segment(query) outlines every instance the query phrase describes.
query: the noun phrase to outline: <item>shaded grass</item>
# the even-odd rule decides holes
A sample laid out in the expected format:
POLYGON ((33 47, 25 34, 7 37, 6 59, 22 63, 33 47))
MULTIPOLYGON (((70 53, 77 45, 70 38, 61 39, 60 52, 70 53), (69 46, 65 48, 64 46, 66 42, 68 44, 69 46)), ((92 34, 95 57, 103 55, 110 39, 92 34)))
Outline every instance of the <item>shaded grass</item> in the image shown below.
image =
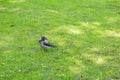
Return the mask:
POLYGON ((64 1, 58 0, 57 1, 53 0, 47 1, 49 0, 34 0, 36 1, 30 0, 8 0, 6 1, 0 0, 0 80, 32 80, 30 79, 37 80, 94 80, 109 80, 116 79, 114 80, 120 79, 120 57, 119 59, 120 53, 120 28, 119 1, 115 0, 103 0, 99 1, 95 0, 90 1, 88 0, 75 0, 67 1, 69 0, 64 1), (46 52, 39 47, 38 41, 40 36, 43 35, 47 36, 49 40, 58 46, 58 48, 49 50, 46 52))

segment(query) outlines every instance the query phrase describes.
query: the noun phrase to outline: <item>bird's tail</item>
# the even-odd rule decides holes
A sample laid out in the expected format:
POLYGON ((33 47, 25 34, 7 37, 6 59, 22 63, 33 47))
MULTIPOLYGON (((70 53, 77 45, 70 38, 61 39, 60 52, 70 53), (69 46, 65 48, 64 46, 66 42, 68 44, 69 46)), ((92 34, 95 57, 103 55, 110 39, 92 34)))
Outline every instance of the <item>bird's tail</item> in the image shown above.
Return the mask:
POLYGON ((57 48, 57 46, 53 45, 52 46, 53 48, 57 48))

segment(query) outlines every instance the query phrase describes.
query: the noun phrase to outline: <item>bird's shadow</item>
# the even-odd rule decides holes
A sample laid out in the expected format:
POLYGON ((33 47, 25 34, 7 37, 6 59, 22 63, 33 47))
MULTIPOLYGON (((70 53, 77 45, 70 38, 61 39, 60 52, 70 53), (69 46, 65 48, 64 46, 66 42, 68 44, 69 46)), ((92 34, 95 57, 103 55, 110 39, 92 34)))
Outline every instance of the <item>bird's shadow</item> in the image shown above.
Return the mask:
POLYGON ((40 50, 44 53, 46 53, 58 51, 58 48, 48 48, 50 49, 42 48, 41 46, 40 50))

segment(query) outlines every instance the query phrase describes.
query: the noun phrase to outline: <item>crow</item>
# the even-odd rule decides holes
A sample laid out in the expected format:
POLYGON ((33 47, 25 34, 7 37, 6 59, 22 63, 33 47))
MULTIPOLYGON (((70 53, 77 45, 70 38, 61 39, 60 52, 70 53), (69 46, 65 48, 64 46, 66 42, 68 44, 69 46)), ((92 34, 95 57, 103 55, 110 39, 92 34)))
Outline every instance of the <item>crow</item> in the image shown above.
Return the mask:
POLYGON ((40 44, 42 48, 46 49, 51 48, 56 48, 56 46, 50 43, 45 36, 41 36, 43 37, 40 37, 39 44, 40 44))

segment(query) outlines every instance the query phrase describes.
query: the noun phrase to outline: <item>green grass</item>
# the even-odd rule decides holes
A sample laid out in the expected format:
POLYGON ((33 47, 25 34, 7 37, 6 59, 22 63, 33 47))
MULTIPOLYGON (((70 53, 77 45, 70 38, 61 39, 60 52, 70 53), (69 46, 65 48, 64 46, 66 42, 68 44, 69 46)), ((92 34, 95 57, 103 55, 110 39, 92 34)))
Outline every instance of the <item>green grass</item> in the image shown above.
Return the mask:
POLYGON ((0 0, 0 80, 120 80, 120 0, 0 0), (45 35, 50 41, 59 47, 56 49, 51 49, 47 51, 47 52, 41 49, 38 43, 39 37, 45 35))

